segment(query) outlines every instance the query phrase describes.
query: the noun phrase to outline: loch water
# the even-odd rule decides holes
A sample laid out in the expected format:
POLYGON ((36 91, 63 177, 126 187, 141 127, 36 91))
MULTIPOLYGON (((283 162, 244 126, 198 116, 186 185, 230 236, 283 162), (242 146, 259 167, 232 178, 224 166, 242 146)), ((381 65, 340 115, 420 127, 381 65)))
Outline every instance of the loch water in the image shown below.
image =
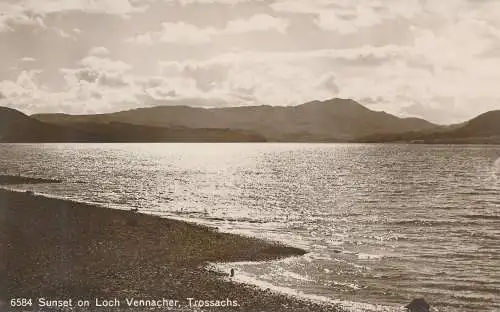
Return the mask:
POLYGON ((0 144, 0 174, 9 174, 61 179, 62 184, 14 185, 12 189, 29 189, 46 195, 99 204, 106 207, 120 209, 138 208, 141 212, 188 220, 218 227, 222 230, 275 240, 306 249, 309 254, 280 261, 232 264, 242 281, 306 296, 340 302, 350 311, 395 311, 415 297, 425 297, 438 311, 453 312, 500 311, 500 146, 458 145, 294 144, 254 143, 217 144, 203 143, 176 144, 0 144))

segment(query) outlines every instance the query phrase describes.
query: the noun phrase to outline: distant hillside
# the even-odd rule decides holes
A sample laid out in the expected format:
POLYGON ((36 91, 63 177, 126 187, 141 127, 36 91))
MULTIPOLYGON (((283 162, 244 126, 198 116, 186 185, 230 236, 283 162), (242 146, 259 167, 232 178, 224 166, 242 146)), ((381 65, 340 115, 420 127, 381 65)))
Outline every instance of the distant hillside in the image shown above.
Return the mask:
POLYGON ((218 108, 207 109, 184 106, 162 106, 137 109, 108 114, 90 115, 74 115, 54 114, 34 115, 39 121, 62 125, 71 125, 77 123, 107 123, 114 122, 161 127, 176 127, 222 129, 240 130, 258 134, 270 141, 347 141, 362 136, 378 133, 400 133, 432 129, 437 126, 419 118, 399 118, 384 112, 375 112, 352 100, 340 99, 332 99, 325 101, 315 101, 292 107, 268 106, 261 106, 218 108))
POLYGON ((462 124, 425 131, 414 131, 397 134, 387 134, 371 135, 359 138, 358 142, 401 142, 424 143, 463 144, 500 144, 500 110, 497 110, 484 113, 462 124))
POLYGON ((454 133, 455 135, 467 137, 476 136, 493 136, 500 135, 500 110, 496 110, 494 111, 490 111, 480 115, 472 119, 465 124, 460 128, 455 130, 454 133))
POLYGON ((95 123, 77 122, 70 125, 73 128, 98 134, 106 141, 111 142, 262 142, 266 140, 262 137, 248 132, 226 129, 208 129, 204 128, 194 129, 182 127, 171 128, 136 125, 118 122, 100 123, 95 123))
POLYGON ((62 126, 43 123, 16 110, 4 107, 0 107, 0 142, 78 142, 96 139, 92 134, 79 130, 62 126))
POLYGON ((199 129, 177 128, 173 129, 116 123, 87 123, 55 124, 46 123, 9 108, 0 107, 0 142, 19 143, 76 142, 243 142, 264 141, 264 138, 253 134, 241 131, 234 131, 227 129, 199 129))

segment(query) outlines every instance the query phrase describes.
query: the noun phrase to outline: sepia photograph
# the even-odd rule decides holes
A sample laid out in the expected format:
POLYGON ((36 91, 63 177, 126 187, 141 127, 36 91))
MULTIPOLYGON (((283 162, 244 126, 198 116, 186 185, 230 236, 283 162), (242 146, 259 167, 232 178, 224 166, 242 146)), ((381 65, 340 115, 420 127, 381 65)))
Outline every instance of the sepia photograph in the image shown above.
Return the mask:
POLYGON ((500 0, 0 0, 0 312, 500 312, 500 0))

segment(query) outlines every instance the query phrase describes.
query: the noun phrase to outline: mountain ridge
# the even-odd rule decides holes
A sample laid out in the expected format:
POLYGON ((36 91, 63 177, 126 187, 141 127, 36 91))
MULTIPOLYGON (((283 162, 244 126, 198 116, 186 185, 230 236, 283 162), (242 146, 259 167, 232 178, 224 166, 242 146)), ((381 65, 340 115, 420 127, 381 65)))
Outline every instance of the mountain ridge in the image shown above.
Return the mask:
POLYGON ((409 132, 398 134, 392 134, 372 135, 364 137, 358 139, 357 142, 375 143, 392 142, 422 143, 433 144, 500 144, 500 110, 492 110, 479 115, 465 122, 458 124, 445 127, 441 127, 438 131, 431 131, 409 132))
POLYGON ((10 108, 0 107, 0 142, 7 143, 53 143, 76 142, 264 142, 264 138, 250 133, 240 132, 227 129, 191 129, 178 127, 174 129, 126 124, 114 122, 110 123, 88 123, 54 124, 43 122, 10 108))
POLYGON ((208 108, 193 107, 185 105, 145 107, 111 113, 90 115, 48 114, 37 114, 29 116, 10 108, 0 107, 0 142, 265 142, 353 142, 376 143, 394 142, 413 143, 477 143, 500 144, 500 110, 486 112, 466 122, 450 126, 440 126, 416 117, 401 118, 382 111, 373 111, 353 100, 337 98, 323 101, 313 101, 294 106, 271 106, 267 105, 208 108))
POLYGON ((70 124, 76 122, 120 122, 138 125, 145 125, 162 127, 217 128, 247 131, 260 135, 271 141, 347 141, 363 135, 381 132, 401 132, 434 128, 436 125, 422 119, 414 118, 410 119, 400 118, 384 112, 373 111, 353 100, 336 98, 324 101, 314 101, 294 106, 247 106, 212 108, 203 108, 180 105, 170 106, 166 105, 134 109, 106 114, 90 115, 64 115, 44 114, 32 115, 39 120, 50 123, 63 124, 70 124))

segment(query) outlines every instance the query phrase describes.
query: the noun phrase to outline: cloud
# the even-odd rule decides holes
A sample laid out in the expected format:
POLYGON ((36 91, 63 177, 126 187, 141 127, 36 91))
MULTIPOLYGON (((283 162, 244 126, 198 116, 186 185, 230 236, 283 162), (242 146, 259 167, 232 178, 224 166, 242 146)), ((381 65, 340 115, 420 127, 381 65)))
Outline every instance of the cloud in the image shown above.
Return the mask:
POLYGON ((161 31, 156 31, 146 32, 127 39, 126 42, 147 45, 153 45, 157 43, 165 43, 189 45, 199 45, 209 43, 218 36, 244 34, 254 32, 276 31, 281 33, 285 33, 289 25, 287 20, 264 14, 257 14, 248 18, 231 20, 227 22, 226 26, 220 29, 209 27, 202 28, 195 25, 183 22, 169 23, 161 23, 161 31))
POLYGON ((99 56, 91 55, 82 59, 79 64, 83 66, 100 72, 125 72, 133 68, 131 65, 119 60, 114 60, 99 56))
POLYGON ((18 26, 35 26, 43 29, 47 28, 42 17, 38 14, 26 10, 23 6, 19 5, 15 5, 8 3, 0 3, 0 33, 7 31, 14 31, 13 27, 18 26))
MULTIPOLYGON (((194 80, 198 89, 207 95, 225 95, 227 100, 234 103, 248 104, 293 105, 316 99, 323 99, 335 96, 351 98, 359 100, 370 99, 368 105, 394 113, 406 115, 411 111, 404 108, 415 103, 422 105, 433 102, 433 108, 427 109, 425 115, 418 115, 436 121, 441 119, 446 122, 457 121, 457 118, 472 117, 475 112, 492 108, 492 99, 497 98, 496 83, 500 81, 500 74, 492 68, 500 67, 500 58, 487 60, 473 57, 481 50, 464 49, 458 59, 475 61, 455 64, 460 68, 451 68, 448 63, 442 63, 447 56, 447 51, 441 56, 427 57, 426 41, 415 40, 412 46, 403 46, 389 45, 380 47, 366 46, 348 49, 330 49, 289 53, 272 53, 252 52, 230 53, 204 61, 162 62, 163 74, 189 78, 194 80), (445 98, 454 100, 453 108, 457 110, 454 114, 445 116, 445 110, 435 109, 440 105, 447 106, 445 98), (487 97, 487 101, 471 106, 480 96, 487 97), (431 114, 439 114, 432 118, 431 114)), ((411 110, 415 114, 425 111, 411 110)), ((445 33, 447 39, 454 41, 445 33)), ((435 54, 439 51, 431 51, 435 54)), ((455 49, 459 50, 458 44, 455 49)))
POLYGON ((231 20, 227 23, 226 28, 221 32, 224 34, 238 34, 259 31, 270 31, 275 30, 282 33, 285 33, 289 25, 287 21, 281 18, 277 18, 266 14, 258 14, 246 19, 231 20))
MULTIPOLYGON (((64 68, 59 71, 64 77, 64 88, 58 91, 50 91, 41 83, 39 78, 42 72, 38 70, 24 71, 14 80, 4 80, 0 82, 0 91, 7 99, 12 99, 18 109, 28 113, 53 112, 82 113, 109 112, 157 103, 157 101, 187 98, 192 98, 202 95, 193 79, 178 77, 168 77, 132 74, 133 67, 123 61, 110 59, 105 55, 95 55, 99 54, 105 54, 103 48, 90 49, 89 55, 79 61, 76 68, 64 68)), ((1 104, 6 104, 5 99, 1 99, 1 104)))
POLYGON ((94 90, 96 90, 100 87, 106 87, 114 88, 125 87, 131 84, 132 77, 127 74, 134 67, 122 61, 106 58, 109 53, 108 49, 101 47, 95 47, 89 50, 89 55, 82 59, 78 62, 79 68, 63 69, 59 70, 64 74, 66 85, 71 88, 77 88, 81 86, 93 86, 94 90))
POLYGON ((110 54, 110 52, 107 48, 100 46, 102 47, 94 47, 91 49, 90 49, 88 54, 91 56, 106 56, 110 54))
POLYGON ((176 23, 163 23, 161 33, 159 37, 159 41, 163 42, 172 43, 178 43, 192 45, 207 43, 211 40, 211 36, 217 33, 216 29, 210 28, 200 28, 196 26, 182 22, 176 23))
POLYGON ((335 51, 323 51, 314 53, 264 53, 249 52, 225 54, 206 61, 162 62, 163 74, 170 76, 179 76, 194 80, 198 91, 206 96, 222 98, 233 104, 242 105, 257 105, 261 104, 274 105, 293 105, 317 99, 323 99, 335 96, 340 90, 336 76, 327 70, 321 74, 312 69, 315 63, 319 69, 325 58, 339 58, 343 57, 342 53, 332 53, 335 51))
POLYGON ((375 13, 374 9, 369 7, 360 5, 351 12, 342 14, 335 10, 329 10, 321 11, 318 17, 315 21, 315 24, 323 30, 332 31, 336 31, 342 34, 349 34, 357 32, 361 28, 366 28, 381 24, 381 18, 375 13))
POLYGON ((337 96, 340 90, 340 89, 336 82, 336 79, 335 74, 331 73, 327 73, 320 79, 319 83, 319 87, 322 88, 331 93, 332 97, 337 96))
POLYGON ((39 86, 38 78, 41 72, 40 70, 22 70, 14 80, 0 80, 0 93, 3 94, 4 99, 0 100, 3 105, 15 105, 29 110, 35 108, 37 104, 43 103, 47 93, 44 88, 39 86))
POLYGON ((197 45, 207 43, 211 41, 211 37, 217 33, 216 29, 210 28, 203 29, 191 24, 180 22, 176 23, 162 23, 160 31, 146 33, 137 35, 134 37, 127 39, 128 42, 147 45, 151 45, 162 42, 167 43, 172 43, 190 45, 197 45))
POLYGON ((60 36, 62 38, 68 38, 76 41, 78 39, 72 34, 67 32, 62 29, 54 29, 58 36, 60 36))
POLYGON ((135 6, 128 0, 101 0, 97 1, 79 0, 52 0, 48 1, 38 0, 21 0, 22 5, 28 10, 42 14, 47 14, 72 11, 79 11, 89 13, 105 14, 125 16, 131 13, 136 13, 143 12, 148 8, 145 6, 135 6))
POLYGON ((316 14, 322 11, 328 3, 327 1, 323 1, 311 0, 307 1, 297 0, 280 0, 273 2, 270 6, 272 9, 278 12, 284 12, 306 14, 316 14))
POLYGON ((61 69, 62 73, 66 74, 66 81, 68 81, 72 79, 76 79, 74 81, 78 82, 85 81, 91 83, 96 82, 99 77, 100 73, 98 71, 88 68, 81 68, 79 69, 73 70, 65 69, 61 69))
MULTIPOLYGON (((160 0, 167 3, 179 3, 185 6, 187 5, 198 4, 218 4, 231 5, 235 5, 239 3, 248 3, 255 2, 253 3, 264 2, 268 0, 160 0)), ((154 1, 156 0, 138 0, 138 2, 149 2, 154 1)))
POLYGON ((172 78, 168 78, 161 76, 151 76, 147 77, 140 77, 134 80, 135 85, 143 92, 138 95, 138 99, 144 98, 155 101, 183 98, 196 97, 200 95, 200 93, 197 89, 194 80, 187 78, 178 77, 172 78))
POLYGON ((128 83, 125 78, 124 75, 115 73, 111 74, 106 73, 102 73, 99 77, 97 81, 97 83, 101 86, 105 86, 115 88, 125 87, 129 85, 129 81, 128 83))
POLYGON ((90 51, 93 55, 89 55, 78 62, 79 67, 60 70, 65 82, 64 88, 58 91, 51 91, 40 82, 41 70, 22 71, 15 80, 5 80, 0 83, 0 91, 23 111, 28 112, 51 112, 62 111, 70 113, 92 113, 100 110, 107 111, 112 111, 118 106, 139 105, 136 95, 142 92, 134 83, 134 77, 128 73, 133 67, 121 61, 109 59, 104 55, 99 56, 95 54, 103 54, 104 50, 97 48, 90 51))

